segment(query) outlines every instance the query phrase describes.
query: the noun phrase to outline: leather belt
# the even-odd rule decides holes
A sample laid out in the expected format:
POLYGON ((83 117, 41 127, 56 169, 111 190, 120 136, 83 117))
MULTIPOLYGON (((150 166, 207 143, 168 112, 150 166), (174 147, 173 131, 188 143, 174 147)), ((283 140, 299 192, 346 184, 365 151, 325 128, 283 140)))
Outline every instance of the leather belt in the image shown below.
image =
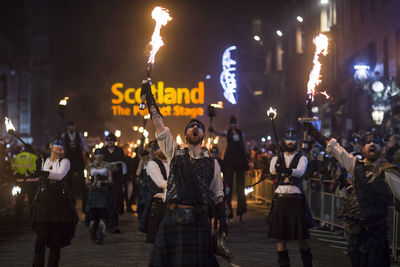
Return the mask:
POLYGON ((204 211, 205 211, 203 205, 187 205, 175 203, 169 203, 167 206, 167 208, 171 210, 180 209, 194 209, 192 210, 196 213, 200 213, 204 211))
POLYGON ((304 195, 302 194, 289 194, 275 193, 274 196, 276 198, 289 198, 300 199, 304 199, 304 195))

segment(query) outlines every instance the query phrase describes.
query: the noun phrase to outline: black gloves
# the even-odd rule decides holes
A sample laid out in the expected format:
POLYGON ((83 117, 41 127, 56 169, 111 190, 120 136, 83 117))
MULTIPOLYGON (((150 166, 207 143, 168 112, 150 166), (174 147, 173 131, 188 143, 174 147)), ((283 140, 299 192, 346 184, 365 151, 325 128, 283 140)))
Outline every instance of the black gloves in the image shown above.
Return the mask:
POLYGON ((46 171, 41 171, 43 170, 39 171, 40 177, 43 178, 48 178, 50 172, 46 171))
POLYGON ((285 174, 289 176, 292 175, 293 171, 291 168, 287 168, 282 164, 278 164, 278 162, 275 166, 275 169, 278 174, 285 174))
POLYGON ((141 94, 142 100, 145 96, 146 103, 149 110, 149 113, 152 119, 153 115, 151 111, 150 112, 150 108, 153 106, 156 110, 157 113, 162 117, 162 116, 157 105, 157 104, 151 91, 151 80, 149 79, 145 80, 143 80, 141 88, 141 94))
POLYGON ((229 229, 226 218, 225 211, 225 201, 222 201, 214 206, 215 212, 215 217, 220 223, 220 229, 219 227, 220 232, 222 232, 226 233, 226 236, 229 232, 229 229))
POLYGON ((322 146, 325 148, 326 148, 327 144, 327 138, 322 135, 311 123, 307 122, 304 123, 305 130, 307 130, 308 134, 316 139, 320 144, 322 146))

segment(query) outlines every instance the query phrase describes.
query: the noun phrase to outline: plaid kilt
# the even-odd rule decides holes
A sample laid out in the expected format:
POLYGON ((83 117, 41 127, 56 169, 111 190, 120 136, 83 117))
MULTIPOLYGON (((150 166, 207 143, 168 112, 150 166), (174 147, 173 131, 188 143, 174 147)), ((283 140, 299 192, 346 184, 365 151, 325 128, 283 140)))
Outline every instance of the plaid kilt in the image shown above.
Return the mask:
POLYGON ((161 222, 151 255, 149 263, 149 266, 153 267, 158 266, 166 267, 195 266, 206 266, 208 267, 219 266, 214 254, 213 240, 211 234, 211 228, 209 219, 206 213, 196 214, 195 220, 193 222, 186 224, 179 224, 175 222, 172 216, 173 211, 166 209, 166 214, 161 222))
POLYGON ((109 197, 109 191, 108 187, 102 187, 102 188, 95 190, 97 189, 92 189, 87 192, 87 202, 88 210, 90 210, 90 208, 106 208, 108 207, 109 197))
POLYGON ((349 236, 349 241, 348 252, 353 265, 353 266, 372 267, 388 267, 391 265, 389 243, 387 236, 387 232, 388 230, 386 222, 374 226, 370 229, 366 230, 365 228, 361 227, 351 234, 349 236))

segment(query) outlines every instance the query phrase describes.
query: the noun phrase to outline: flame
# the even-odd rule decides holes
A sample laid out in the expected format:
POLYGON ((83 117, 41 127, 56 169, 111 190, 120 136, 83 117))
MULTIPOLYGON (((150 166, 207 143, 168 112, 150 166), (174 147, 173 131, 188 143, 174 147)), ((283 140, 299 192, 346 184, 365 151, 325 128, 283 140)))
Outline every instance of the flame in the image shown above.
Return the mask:
POLYGON ((267 116, 272 119, 276 119, 275 118, 277 114, 276 109, 275 109, 271 107, 270 107, 268 111, 267 112, 267 116))
POLYGON ((219 136, 217 136, 217 137, 213 139, 213 144, 217 145, 219 142, 219 136))
POLYGON ((150 44, 152 47, 148 61, 148 63, 154 64, 155 56, 158 51, 164 44, 161 37, 160 33, 161 27, 166 25, 172 18, 169 14, 167 9, 156 6, 153 10, 152 13, 152 17, 156 22, 155 28, 152 37, 150 44))
POLYGON ((325 99, 329 99, 332 98, 328 95, 326 91, 324 91, 322 92, 319 93, 323 95, 327 98, 325 99))
POLYGON ((254 191, 254 188, 252 187, 249 187, 245 188, 245 194, 246 196, 250 193, 254 191))
POLYGON ((7 132, 11 131, 15 131, 15 128, 11 120, 7 117, 5 117, 5 123, 7 132))
MULTIPOLYGON (((320 34, 315 37, 313 41, 316 47, 316 48, 313 60, 313 67, 311 71, 309 76, 309 80, 307 84, 307 93, 311 99, 312 102, 314 100, 314 96, 318 93, 315 89, 321 83, 320 76, 321 78, 320 73, 322 64, 319 61, 319 57, 321 54, 325 56, 327 55, 328 51, 328 38, 326 35, 320 34)), ((327 96, 326 91, 323 95, 327 96)))
POLYGON ((20 194, 21 192, 21 187, 17 186, 13 186, 12 191, 12 196, 15 196, 20 194))
POLYGON ((181 137, 179 133, 176 137, 176 143, 179 145, 183 145, 183 142, 181 137))

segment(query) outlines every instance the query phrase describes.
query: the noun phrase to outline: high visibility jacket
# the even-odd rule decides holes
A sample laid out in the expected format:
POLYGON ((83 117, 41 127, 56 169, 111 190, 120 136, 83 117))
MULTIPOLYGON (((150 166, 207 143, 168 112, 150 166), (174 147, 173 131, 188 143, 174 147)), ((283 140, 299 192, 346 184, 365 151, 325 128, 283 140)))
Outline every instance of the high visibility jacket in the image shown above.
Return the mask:
POLYGON ((36 168, 36 163, 37 157, 35 154, 27 152, 21 152, 15 157, 13 161, 12 166, 13 171, 17 171, 17 173, 22 175, 26 173, 26 172, 33 173, 35 172, 36 168))

